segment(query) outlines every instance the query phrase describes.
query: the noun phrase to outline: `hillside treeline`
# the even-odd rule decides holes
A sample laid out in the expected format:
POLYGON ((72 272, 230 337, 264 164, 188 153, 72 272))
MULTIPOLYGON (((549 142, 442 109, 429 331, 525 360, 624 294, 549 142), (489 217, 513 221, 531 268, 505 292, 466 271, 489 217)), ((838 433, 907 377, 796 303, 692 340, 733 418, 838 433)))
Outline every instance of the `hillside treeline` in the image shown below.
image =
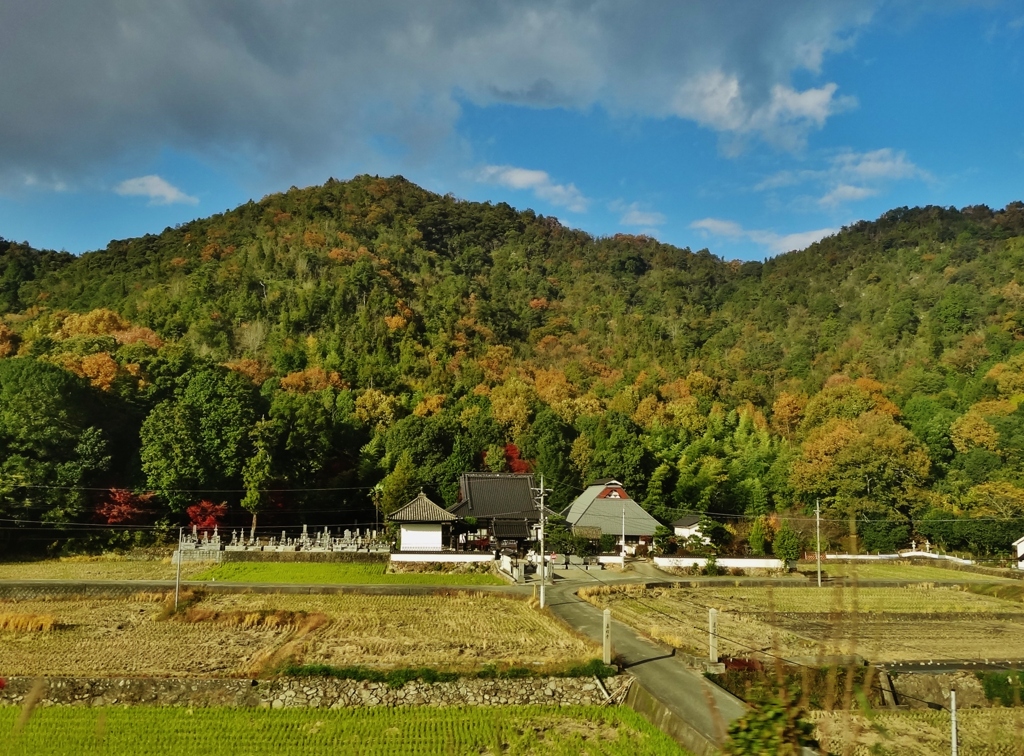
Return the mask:
POLYGON ((471 470, 534 470, 552 486, 551 506, 564 507, 590 479, 613 477, 663 522, 687 512, 707 512, 726 525, 723 538, 739 545, 752 522, 802 521, 819 500, 832 542, 856 526, 863 548, 890 550, 917 538, 976 553, 1004 552, 1024 531, 1024 206, 899 209, 766 263, 730 261, 636 236, 597 238, 530 211, 431 194, 402 179, 359 178, 270 196, 225 213, 75 257, 0 240, 0 512, 7 541, 39 546, 29 535, 54 524, 169 526, 195 521, 245 525, 257 511, 260 525, 370 523, 423 489, 440 503, 454 503, 459 473, 471 470))

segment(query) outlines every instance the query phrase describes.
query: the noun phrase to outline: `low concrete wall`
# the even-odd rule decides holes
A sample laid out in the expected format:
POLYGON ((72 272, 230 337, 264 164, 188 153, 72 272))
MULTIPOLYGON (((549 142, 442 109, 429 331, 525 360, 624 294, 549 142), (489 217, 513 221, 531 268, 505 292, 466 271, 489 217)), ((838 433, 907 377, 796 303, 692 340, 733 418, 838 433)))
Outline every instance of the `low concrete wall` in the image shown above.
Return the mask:
MULTIPOLYGON (((606 698, 594 678, 536 678, 513 680, 489 680, 465 679, 442 683, 410 682, 400 688, 389 688, 387 684, 326 678, 290 678, 275 680, 131 678, 38 678, 17 677, 8 679, 6 687, 0 690, 0 705, 20 705, 40 680, 42 684, 40 706, 82 706, 137 705, 194 707, 329 708, 422 705, 433 706, 566 705, 600 705, 606 698)), ((610 695, 614 695, 625 683, 625 676, 619 676, 603 681, 610 695)))
MULTIPOLYGON (((742 569, 785 570, 787 566, 782 560, 773 558, 735 558, 723 557, 716 560, 717 567, 725 569, 732 569, 737 568, 742 569)), ((702 569, 706 566, 707 559, 703 557, 654 557, 654 564, 660 568, 689 568, 696 565, 702 569)))
POLYGON ((873 561, 914 560, 928 559, 938 561, 944 561, 961 565, 972 565, 974 561, 949 555, 915 551, 908 551, 903 553, 887 554, 823 554, 825 560, 842 561, 873 561))
POLYGON ((225 552, 219 549, 187 549, 180 551, 176 550, 172 553, 171 564, 177 564, 179 560, 184 564, 202 562, 218 563, 222 561, 224 556, 225 552))
POLYGON ((484 552, 430 552, 426 553, 406 552, 395 552, 390 555, 390 561, 395 562, 420 563, 472 563, 495 562, 494 553, 484 552))
POLYGON ((695 728, 658 699, 637 680, 634 681, 626 695, 625 704, 642 715, 652 724, 685 748, 698 756, 713 756, 719 753, 718 743, 695 728))

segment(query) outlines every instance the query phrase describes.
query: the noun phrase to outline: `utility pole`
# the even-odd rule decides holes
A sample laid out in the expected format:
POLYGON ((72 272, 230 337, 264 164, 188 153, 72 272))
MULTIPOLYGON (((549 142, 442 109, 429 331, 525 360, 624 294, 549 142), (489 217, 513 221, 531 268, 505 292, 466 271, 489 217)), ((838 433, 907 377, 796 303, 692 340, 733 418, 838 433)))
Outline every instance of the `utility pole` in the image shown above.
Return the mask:
POLYGON ((181 568, 181 564, 183 556, 182 545, 182 540, 183 528, 179 526, 179 535, 177 555, 177 562, 175 588, 175 601, 174 599, 175 613, 178 609, 179 595, 181 568))
POLYGON ((624 572, 625 566, 625 560, 626 552, 625 553, 626 544, 625 511, 624 502, 623 500, 622 507, 622 550, 621 554, 622 560, 622 568, 624 572))
POLYGON ((820 589, 821 586, 821 560, 820 537, 820 497, 816 501, 816 547, 817 569, 817 584, 820 589))
POLYGON ((534 489, 540 512, 540 572, 541 576, 540 593, 540 609, 546 608, 546 597, 547 561, 545 550, 545 526, 546 522, 544 501, 547 491, 544 486, 543 474, 541 476, 539 489, 534 489))

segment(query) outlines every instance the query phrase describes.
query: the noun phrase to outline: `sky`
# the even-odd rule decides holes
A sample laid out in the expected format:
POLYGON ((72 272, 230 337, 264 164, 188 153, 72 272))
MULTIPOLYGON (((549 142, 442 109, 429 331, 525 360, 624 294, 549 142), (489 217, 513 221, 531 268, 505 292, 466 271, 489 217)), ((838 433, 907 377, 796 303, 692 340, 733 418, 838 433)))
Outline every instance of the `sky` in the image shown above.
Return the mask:
POLYGON ((801 248, 860 219, 873 219, 894 207, 924 205, 1001 207, 1024 198, 1024 1, 679 0, 374 0, 177 0, 173 4, 117 1, 0 0, 0 237, 78 253, 226 210, 272 193, 362 174, 401 175, 431 191, 532 209, 599 236, 635 233, 731 259, 762 259, 801 248))

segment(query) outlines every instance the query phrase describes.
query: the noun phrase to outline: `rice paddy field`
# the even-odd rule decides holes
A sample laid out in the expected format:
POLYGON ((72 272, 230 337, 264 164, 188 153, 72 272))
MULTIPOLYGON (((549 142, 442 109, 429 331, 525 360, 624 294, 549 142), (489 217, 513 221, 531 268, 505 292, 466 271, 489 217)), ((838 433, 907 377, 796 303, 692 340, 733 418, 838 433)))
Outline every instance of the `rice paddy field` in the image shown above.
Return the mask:
MULTIPOLYGON (((1024 582, 1010 577, 993 576, 954 568, 904 563, 822 563, 822 576, 854 578, 865 580, 886 580, 975 583, 980 582, 986 583, 999 582, 1024 584, 1024 582)), ((801 563, 800 567, 802 571, 814 573, 815 564, 801 563)))
POLYGON ((298 664, 357 665, 386 669, 410 666, 472 672, 486 664, 566 666, 584 662, 600 654, 593 643, 575 635, 525 601, 499 595, 453 592, 443 595, 220 594, 187 596, 189 606, 177 615, 167 616, 167 594, 139 594, 126 598, 36 599, 0 602, 0 668, 6 675, 134 676, 250 676, 269 672, 287 660, 298 664))
POLYGON ((826 656, 857 654, 873 662, 921 661, 963 659, 1024 659, 1024 603, 971 592, 955 587, 941 587, 926 583, 904 587, 879 588, 809 587, 774 589, 749 587, 682 588, 646 588, 642 586, 602 587, 581 590, 580 596, 602 608, 612 608, 613 615, 649 636, 695 654, 704 655, 707 649, 708 608, 718 608, 719 653, 723 656, 765 658, 775 654, 809 663, 826 656))
MULTIPOLYGON (((846 712, 811 712, 809 716, 816 726, 815 736, 821 745, 831 753, 855 756, 930 756, 951 753, 951 720, 948 711, 923 710, 919 711, 877 711, 868 716, 846 712)), ((959 709, 957 713, 958 723, 958 753, 962 756, 1018 756, 1024 752, 1024 708, 993 708, 989 709, 959 709)))
POLYGON ((210 756, 219 754, 293 756, 315 753, 368 756, 432 756, 436 754, 480 754, 592 756, 665 756, 685 753, 674 742, 631 710, 620 708, 570 707, 556 709, 536 707, 437 709, 432 708, 309 710, 182 709, 174 708, 38 708, 22 723, 19 708, 0 708, 0 731, 4 744, 3 752, 12 756, 55 756, 68 754, 210 756))
POLYGON ((200 581, 213 580, 220 582, 253 583, 322 584, 393 584, 478 586, 483 585, 504 585, 504 581, 489 572, 427 572, 387 573, 387 563, 276 563, 239 562, 219 564, 194 574, 191 579, 200 581))

